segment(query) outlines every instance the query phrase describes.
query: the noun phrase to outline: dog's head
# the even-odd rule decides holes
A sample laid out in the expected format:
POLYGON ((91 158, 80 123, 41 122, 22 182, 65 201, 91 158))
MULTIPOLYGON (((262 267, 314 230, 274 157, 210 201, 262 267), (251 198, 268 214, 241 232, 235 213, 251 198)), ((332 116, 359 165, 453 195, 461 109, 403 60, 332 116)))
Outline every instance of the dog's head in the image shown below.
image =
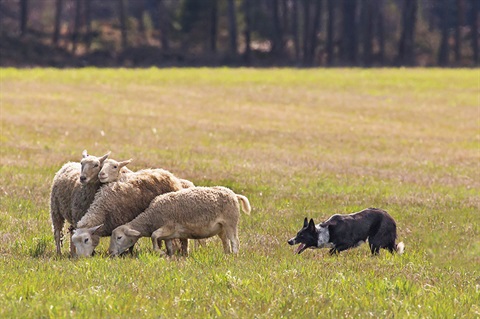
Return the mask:
POLYGON ((302 253, 305 249, 310 248, 318 248, 325 247, 329 240, 329 234, 328 227, 321 227, 317 228, 312 218, 308 223, 307 217, 304 220, 303 228, 298 232, 296 236, 288 240, 288 243, 291 245, 300 244, 294 253, 298 254, 302 253))

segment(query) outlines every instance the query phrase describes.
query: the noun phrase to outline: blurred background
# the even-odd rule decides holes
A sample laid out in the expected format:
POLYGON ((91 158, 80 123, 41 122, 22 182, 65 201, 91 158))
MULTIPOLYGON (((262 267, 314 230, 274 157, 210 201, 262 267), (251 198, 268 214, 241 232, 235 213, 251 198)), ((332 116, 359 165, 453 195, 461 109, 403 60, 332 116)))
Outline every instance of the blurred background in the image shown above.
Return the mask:
POLYGON ((287 66, 311 67, 320 66, 372 67, 389 66, 425 66, 470 67, 479 65, 479 14, 480 0, 0 0, 0 65, 20 67, 43 66, 66 67, 97 66, 115 67, 182 66, 254 66, 258 67, 287 66))

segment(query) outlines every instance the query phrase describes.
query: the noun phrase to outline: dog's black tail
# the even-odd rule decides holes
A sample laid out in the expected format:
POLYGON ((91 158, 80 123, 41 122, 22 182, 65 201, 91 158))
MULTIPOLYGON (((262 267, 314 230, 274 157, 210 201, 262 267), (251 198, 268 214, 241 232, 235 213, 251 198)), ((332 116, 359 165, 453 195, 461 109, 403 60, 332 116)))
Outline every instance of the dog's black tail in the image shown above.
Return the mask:
POLYGON ((403 242, 401 242, 397 244, 396 243, 395 248, 396 252, 400 255, 404 253, 405 246, 403 242))

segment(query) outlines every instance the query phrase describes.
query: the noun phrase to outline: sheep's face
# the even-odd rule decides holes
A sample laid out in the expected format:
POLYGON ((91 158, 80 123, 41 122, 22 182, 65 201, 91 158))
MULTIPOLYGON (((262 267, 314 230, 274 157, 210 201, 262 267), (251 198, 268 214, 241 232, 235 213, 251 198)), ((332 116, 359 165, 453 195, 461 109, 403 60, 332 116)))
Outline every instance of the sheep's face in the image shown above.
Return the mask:
POLYGON ((122 172, 122 168, 124 167, 132 161, 130 160, 120 162, 110 159, 108 159, 104 161, 103 166, 99 173, 98 172, 98 177, 101 183, 106 183, 118 181, 119 177, 122 172))
POLYGON ((104 162, 109 155, 109 153, 101 157, 99 157, 88 155, 84 151, 83 158, 81 161, 81 168, 80 181, 82 184, 86 184, 92 182, 98 181, 98 175, 102 167, 104 162))
POLYGON ((112 257, 117 256, 121 254, 131 247, 137 242, 140 237, 140 233, 137 231, 132 229, 125 225, 123 225, 118 227, 113 231, 111 236, 109 249, 109 253, 112 257))
POLYGON ((92 256, 96 247, 99 244, 100 236, 96 235, 95 232, 102 225, 91 228, 76 229, 72 237, 72 241, 75 246, 77 256, 84 257, 88 257, 92 256))

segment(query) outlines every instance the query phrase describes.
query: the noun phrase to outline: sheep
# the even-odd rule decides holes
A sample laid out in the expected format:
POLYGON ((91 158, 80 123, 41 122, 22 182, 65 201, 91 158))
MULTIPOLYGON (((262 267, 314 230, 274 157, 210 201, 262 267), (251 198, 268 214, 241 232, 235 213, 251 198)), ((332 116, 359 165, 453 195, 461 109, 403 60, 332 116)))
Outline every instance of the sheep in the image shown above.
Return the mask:
POLYGON ((99 180, 103 183, 108 183, 118 181, 119 179, 122 181, 128 178, 133 172, 125 166, 132 161, 132 159, 125 161, 119 162, 111 159, 107 159, 104 164, 98 175, 99 180))
MULTIPOLYGON (((50 212, 57 254, 61 256, 61 246, 63 235, 62 231, 66 220, 72 227, 77 223, 86 212, 90 204, 93 200, 96 192, 100 186, 98 175, 102 165, 109 155, 108 153, 101 157, 88 155, 86 149, 82 153, 82 159, 80 163, 76 162, 69 162, 63 165, 61 169, 56 173, 52 183, 50 199, 50 212)), ((75 254, 74 246, 70 240, 70 250, 71 256, 75 254)))
MULTIPOLYGON (((158 241, 176 238, 206 238, 218 235, 222 241, 225 254, 239 252, 239 243, 237 227, 239 216, 239 200, 243 210, 248 216, 252 210, 248 199, 244 196, 236 194, 228 188, 217 186, 215 187, 197 187, 184 189, 180 191, 157 196, 146 210, 131 221, 114 229, 110 241, 109 252, 111 256, 117 256, 135 244, 139 238, 151 236, 154 247, 158 241)), ((167 254, 171 256, 172 252, 167 242, 167 254)))
MULTIPOLYGON (((126 181, 130 177, 135 176, 133 171, 132 171, 125 166, 131 163, 132 159, 124 161, 119 162, 112 159, 107 159, 104 163, 102 168, 99 174, 99 178, 102 183, 109 183, 119 181, 126 181)), ((185 179, 179 179, 183 189, 185 188, 196 187, 192 182, 185 179)), ((195 243, 195 247, 204 246, 205 244, 205 240, 196 240, 195 243)), ((188 240, 181 240, 182 253, 186 253, 182 248, 188 247, 188 240)), ((161 242, 156 245, 161 247, 161 242)))
POLYGON ((164 193, 177 191, 182 189, 180 181, 171 173, 162 169, 146 169, 131 174, 125 181, 118 181, 114 183, 105 184, 97 193, 93 202, 87 212, 77 224, 77 228, 72 236, 72 240, 77 250, 78 256, 91 256, 99 242, 100 237, 110 236, 113 229, 132 220, 146 209, 154 198, 159 195, 164 193))
MULTIPOLYGON (((126 167, 132 160, 132 159, 120 162, 111 159, 107 159, 104 163, 102 168, 99 174, 99 178, 102 183, 106 183, 118 181, 118 180, 123 181, 129 177, 134 172, 126 167)), ((182 188, 186 188, 195 187, 195 186, 191 181, 184 179, 179 179, 182 186, 182 188)))

